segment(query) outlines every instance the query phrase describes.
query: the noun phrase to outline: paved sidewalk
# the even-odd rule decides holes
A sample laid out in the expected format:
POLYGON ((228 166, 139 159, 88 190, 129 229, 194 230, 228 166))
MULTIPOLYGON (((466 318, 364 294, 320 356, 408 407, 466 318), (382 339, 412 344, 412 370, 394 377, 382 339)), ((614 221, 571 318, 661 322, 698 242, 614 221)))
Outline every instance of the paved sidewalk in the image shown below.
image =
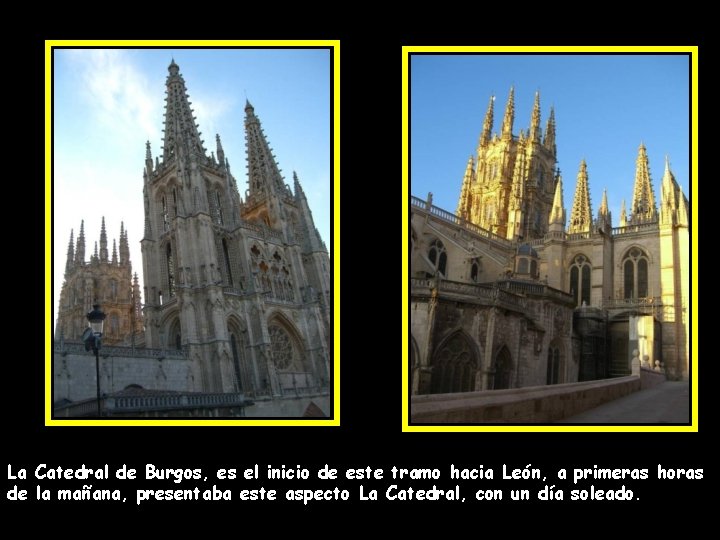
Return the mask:
POLYGON ((559 421, 556 423, 570 423, 621 424, 626 423, 649 424, 690 423, 690 404, 689 381, 667 381, 647 390, 639 391, 582 413, 559 421))

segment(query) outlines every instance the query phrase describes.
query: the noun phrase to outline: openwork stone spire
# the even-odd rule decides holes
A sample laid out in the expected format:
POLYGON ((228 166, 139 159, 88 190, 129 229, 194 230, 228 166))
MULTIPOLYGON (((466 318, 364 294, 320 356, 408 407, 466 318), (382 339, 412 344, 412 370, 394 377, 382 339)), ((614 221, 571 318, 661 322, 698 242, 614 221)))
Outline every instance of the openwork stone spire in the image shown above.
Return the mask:
POLYGON ((501 135, 503 139, 511 139, 514 119, 514 87, 511 87, 504 115, 502 127, 502 135, 501 135))
POLYGON ((571 233, 590 232, 592 223, 592 215, 589 190, 587 167, 584 158, 581 162, 577 178, 576 187, 568 232, 571 233))
POLYGON ((458 204, 457 215, 469 220, 472 184, 475 177, 475 168, 474 157, 471 155, 468 160, 465 173, 463 179, 460 198, 458 204))
POLYGON ((74 255, 73 230, 71 228, 70 240, 68 245, 66 265, 66 273, 71 269, 73 265, 74 255))
POLYGON ((84 224, 84 220, 82 220, 80 230, 77 241, 75 253, 75 263, 80 265, 84 264, 85 260, 85 243, 84 224))
POLYGON ((102 221, 100 237, 100 251, 99 253, 101 262, 108 262, 108 245, 104 215, 102 221))
POLYGON ((169 74, 166 82, 167 92, 165 111, 165 124, 163 144, 163 159, 166 161, 173 157, 180 147, 188 152, 205 156, 205 150, 203 146, 193 112, 183 77, 179 73, 179 67, 173 60, 168 68, 169 74))
POLYGON ((554 157, 557 154, 556 145, 556 127, 554 109, 555 108, 551 107, 549 117, 547 122, 543 144, 546 149, 551 152, 554 157))
POLYGON ((492 135, 492 131, 494 119, 494 104, 495 96, 491 96, 489 102, 485 117, 484 119, 482 131, 479 143, 480 147, 486 147, 489 143, 491 139, 492 135))
POLYGON ((259 118, 255 116, 253 107, 247 99, 245 110, 246 114, 245 123, 249 186, 250 196, 274 191, 278 194, 284 194, 287 190, 275 158, 263 132, 259 118))
POLYGON ((540 113, 540 99, 539 92, 535 92, 535 99, 532 113, 531 118, 531 123, 529 133, 529 137, 530 142, 535 142, 540 143, 541 139, 541 133, 540 122, 541 118, 540 113))
POLYGON ((656 221, 657 217, 657 209, 650 176, 648 159, 645 146, 641 142, 636 163, 636 170, 633 194, 631 223, 635 224, 640 223, 656 221))

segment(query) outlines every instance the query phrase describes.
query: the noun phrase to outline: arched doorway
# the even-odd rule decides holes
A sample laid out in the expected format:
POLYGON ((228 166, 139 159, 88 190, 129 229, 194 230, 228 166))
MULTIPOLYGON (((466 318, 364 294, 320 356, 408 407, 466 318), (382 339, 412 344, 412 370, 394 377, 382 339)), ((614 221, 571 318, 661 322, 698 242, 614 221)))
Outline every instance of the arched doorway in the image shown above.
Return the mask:
POLYGON ((495 365, 495 372, 493 380, 493 389, 498 390, 503 389, 507 389, 511 387, 512 366, 512 361, 510 353, 506 346, 503 346, 496 356, 495 365))
POLYGON ((431 393, 446 393, 469 392, 475 390, 475 378, 478 362, 474 344, 463 332, 456 332, 442 343, 433 358, 432 368, 431 393))

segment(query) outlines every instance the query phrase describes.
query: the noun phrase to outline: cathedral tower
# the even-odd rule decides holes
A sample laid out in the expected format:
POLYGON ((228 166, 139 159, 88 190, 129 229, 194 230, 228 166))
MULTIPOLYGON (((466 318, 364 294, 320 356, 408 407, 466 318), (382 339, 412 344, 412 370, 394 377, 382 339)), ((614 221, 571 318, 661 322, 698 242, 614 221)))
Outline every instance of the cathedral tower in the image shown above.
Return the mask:
POLYGON ((505 108, 500 135, 491 135, 494 116, 494 97, 491 97, 485 116, 477 150, 477 161, 473 155, 467 165, 458 206, 458 214, 469 221, 508 239, 527 239, 541 238, 547 232, 557 183, 556 169, 555 114, 551 108, 544 137, 542 133, 541 120, 540 95, 536 92, 531 117, 531 123, 527 131, 521 130, 518 136, 513 135, 515 112, 514 88, 511 88, 505 108))
POLYGON ((133 278, 127 245, 127 234, 121 222, 120 231, 121 257, 118 261, 115 239, 113 242, 112 258, 109 257, 107 235, 104 216, 100 232, 99 252, 92 256, 89 262, 85 260, 85 243, 84 220, 81 224, 76 246, 73 245, 73 230, 70 234, 64 280, 60 296, 60 303, 55 335, 56 339, 62 338, 71 341, 79 341, 83 332, 88 325, 86 314, 92 310, 93 303, 99 303, 107 316, 104 329, 103 343, 107 345, 133 345, 142 342, 143 322, 139 287, 133 287, 133 278))
POLYGON ((249 186, 243 201, 218 134, 215 152, 209 155, 195 120, 185 82, 174 60, 168 68, 162 160, 153 161, 149 142, 146 148, 144 179, 145 230, 142 245, 145 288, 146 339, 149 347, 185 349, 193 365, 187 390, 210 392, 242 391, 249 395, 280 395, 289 387, 317 386, 329 381, 329 324, 330 286, 328 253, 316 229, 297 177, 295 194, 285 182, 250 102, 245 103, 245 121, 249 186))

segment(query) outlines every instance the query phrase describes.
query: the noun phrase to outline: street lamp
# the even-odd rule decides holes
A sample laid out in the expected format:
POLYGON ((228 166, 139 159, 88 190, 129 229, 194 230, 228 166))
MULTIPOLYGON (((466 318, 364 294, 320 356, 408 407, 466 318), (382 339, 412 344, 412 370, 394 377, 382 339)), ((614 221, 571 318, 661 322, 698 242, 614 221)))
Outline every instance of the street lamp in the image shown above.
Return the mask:
POLYGON ((95 354, 96 364, 97 401, 97 412, 99 418, 101 415, 101 405, 99 365, 99 350, 101 347, 101 339, 103 331, 103 325, 106 314, 100 310, 99 304, 93 304, 93 310, 86 315, 89 322, 89 328, 84 332, 83 337, 86 351, 93 350, 95 354))

